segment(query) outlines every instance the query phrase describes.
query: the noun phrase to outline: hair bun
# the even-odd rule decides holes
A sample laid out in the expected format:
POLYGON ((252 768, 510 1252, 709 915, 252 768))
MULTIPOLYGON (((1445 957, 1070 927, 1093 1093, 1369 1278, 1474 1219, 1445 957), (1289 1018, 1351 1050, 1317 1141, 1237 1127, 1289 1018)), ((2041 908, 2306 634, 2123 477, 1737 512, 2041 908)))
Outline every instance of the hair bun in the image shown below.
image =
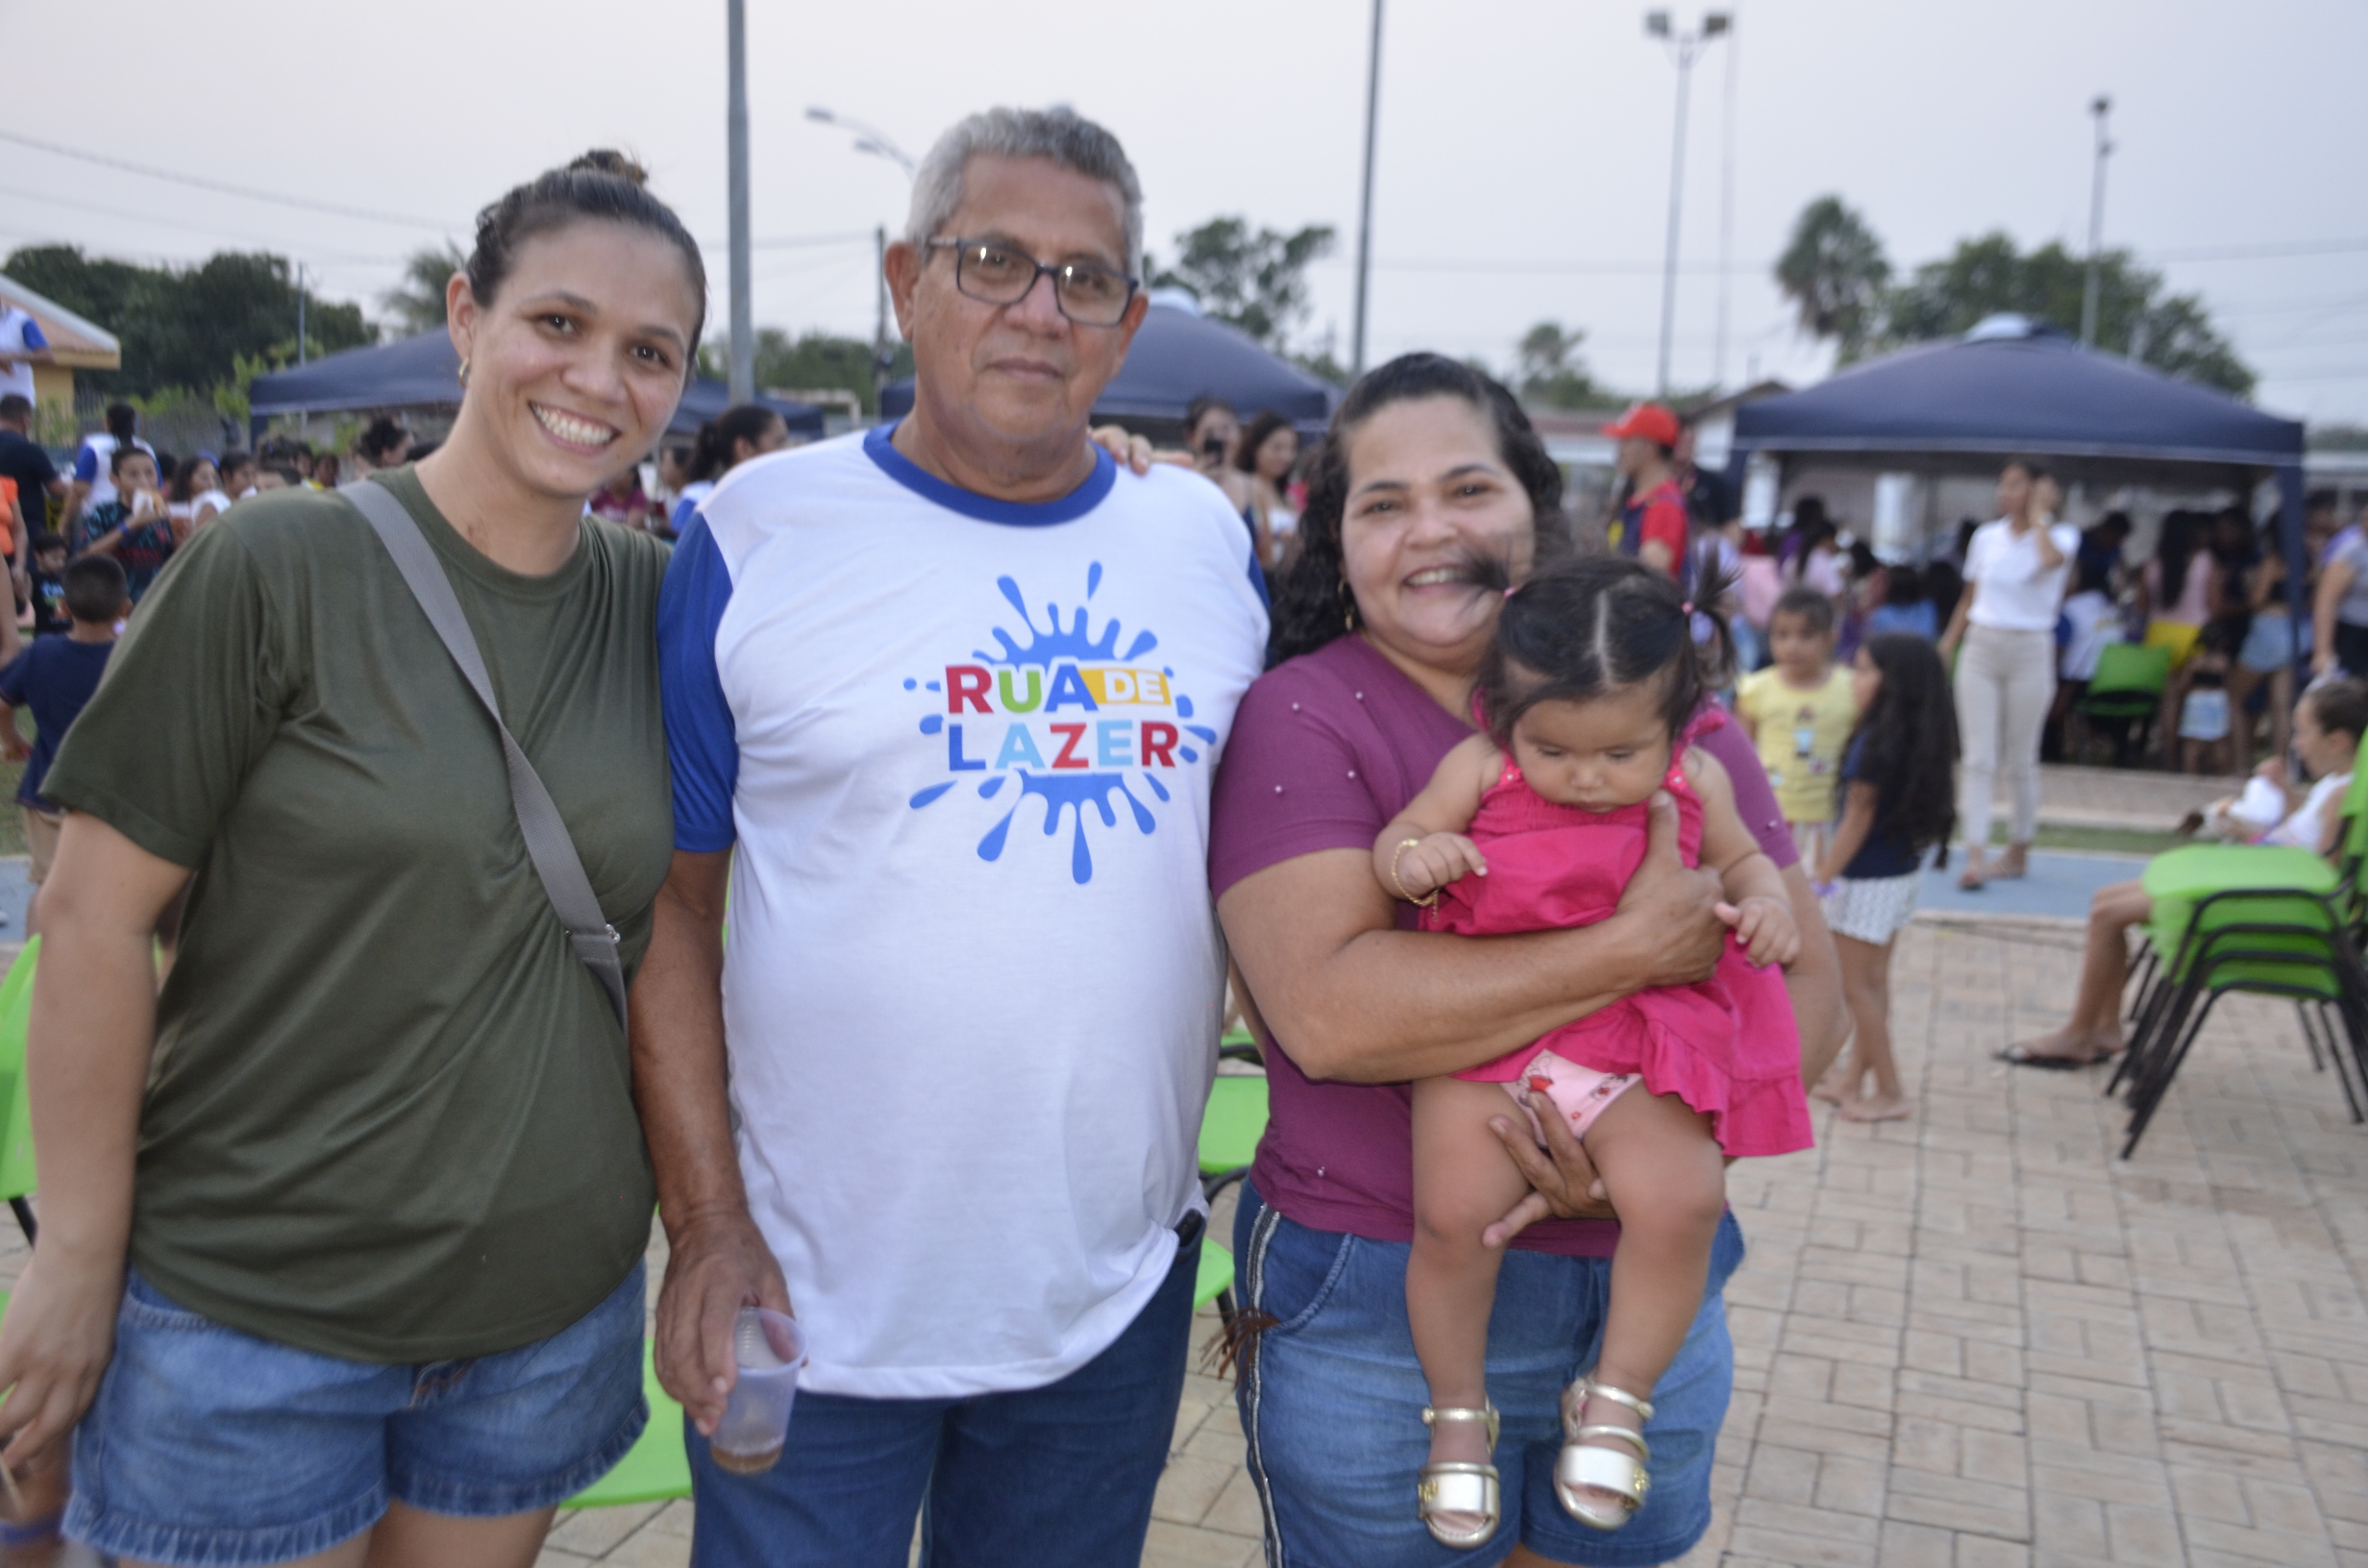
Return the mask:
POLYGON ((636 186, 646 186, 649 179, 648 172, 640 163, 623 152, 604 148, 589 151, 573 159, 566 167, 568 172, 590 171, 625 181, 636 186))

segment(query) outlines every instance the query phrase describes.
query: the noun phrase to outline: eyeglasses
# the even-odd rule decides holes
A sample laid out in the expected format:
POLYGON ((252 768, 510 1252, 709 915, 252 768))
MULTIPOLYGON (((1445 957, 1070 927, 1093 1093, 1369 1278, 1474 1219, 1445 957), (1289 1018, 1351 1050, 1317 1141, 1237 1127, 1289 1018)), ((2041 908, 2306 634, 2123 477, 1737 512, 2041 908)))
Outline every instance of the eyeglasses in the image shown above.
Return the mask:
POLYGON ((1138 281, 1115 270, 1084 262, 1043 263, 1005 244, 955 237, 928 240, 925 249, 954 251, 956 289, 969 298, 999 306, 1015 305, 1026 297, 1039 276, 1051 275, 1056 307, 1074 325, 1110 328, 1121 323, 1139 285, 1138 281))

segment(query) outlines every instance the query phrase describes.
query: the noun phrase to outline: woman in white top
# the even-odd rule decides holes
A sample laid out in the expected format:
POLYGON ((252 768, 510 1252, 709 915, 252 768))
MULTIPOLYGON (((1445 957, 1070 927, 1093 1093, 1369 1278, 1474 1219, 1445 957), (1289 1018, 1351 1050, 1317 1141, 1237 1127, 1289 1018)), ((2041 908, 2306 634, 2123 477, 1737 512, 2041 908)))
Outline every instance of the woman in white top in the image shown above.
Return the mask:
POLYGON ((1954 679, 1962 751, 1960 823, 1966 850, 1961 888, 1978 890, 1993 874, 2011 878, 2024 874, 2039 801, 2037 760, 2044 724, 2055 688, 2054 631, 2079 537, 2076 529, 2053 519, 2061 492, 2045 470, 2029 458, 2009 461, 1997 485, 2000 517, 1977 530, 1968 548, 1963 593, 1939 645, 1944 659, 1961 650, 1954 679), (2009 846, 1994 873, 1986 863, 1993 782, 2002 771, 2010 784, 2013 809, 2009 846))
MULTIPOLYGON (((2067 1070, 2104 1060, 2122 1050, 2121 1012, 2128 968, 2127 930, 2151 919, 2154 905, 2139 879, 2100 888, 2092 900, 2084 959, 2072 1015, 2061 1029, 2008 1046, 1996 1054, 2002 1061, 2067 1070)), ((2325 855, 2335 852, 2341 825, 2340 797, 2349 783, 2364 728, 2368 730, 2368 686, 2352 679, 2335 679, 2310 689, 2297 709, 2294 723, 2294 747, 2319 781, 2296 803, 2299 793, 2285 781, 2282 758, 2265 765, 2258 777, 2268 780, 2291 809, 2284 821, 2254 842, 2305 847, 2325 855)))
POLYGON ((1260 563, 1270 571, 1277 567, 1298 522, 1286 487, 1299 457, 1300 446, 1297 433, 1287 416, 1270 410, 1258 414, 1243 431, 1235 462, 1237 469, 1247 477, 1253 512, 1266 531, 1269 553, 1260 563))
POLYGON ((200 453, 184 463, 176 473, 167 510, 177 543, 185 543, 188 536, 230 506, 232 501, 222 488, 215 460, 200 453))

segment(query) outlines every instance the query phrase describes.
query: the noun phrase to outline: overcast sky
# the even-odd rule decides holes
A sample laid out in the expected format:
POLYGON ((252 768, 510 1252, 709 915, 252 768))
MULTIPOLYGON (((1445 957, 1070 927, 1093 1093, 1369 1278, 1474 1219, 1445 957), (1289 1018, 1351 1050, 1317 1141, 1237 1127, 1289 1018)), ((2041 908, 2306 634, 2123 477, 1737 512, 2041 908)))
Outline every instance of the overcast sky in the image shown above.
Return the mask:
MULTIPOLYGON (((2263 380, 2257 401, 2288 416, 2368 422, 2368 161, 2358 64, 2368 58, 2368 4, 2348 0, 1739 0, 1736 31, 1694 69, 1674 380, 1698 385, 1714 376, 1726 109, 1733 75, 1734 217, 1726 378, 1815 379, 1826 356, 1797 336, 1767 269, 1803 204, 1835 191, 1863 212, 1903 269, 1995 227, 2022 242, 2085 243, 2093 95, 2114 98, 2106 233, 2203 299, 2263 380)), ((407 251, 448 235, 465 240, 474 209, 509 184, 594 144, 633 149, 707 246, 720 323, 725 264, 725 5, 427 0, 393 8, 246 0, 230 7, 114 0, 96 32, 88 12, 50 0, 0 0, 11 68, 0 129, 180 173, 416 220, 388 223, 307 212, 0 143, 0 247, 64 239, 98 254, 189 261, 222 248, 269 249, 303 259, 326 294, 375 304, 407 251)), ((1369 0, 1200 0, 1200 4, 983 5, 974 0, 825 5, 749 0, 757 323, 869 334, 873 310, 872 226, 901 226, 908 189, 901 172, 803 115, 816 103, 873 123, 916 156, 961 112, 995 102, 1069 103, 1118 132, 1144 176, 1152 248, 1217 213, 1284 229, 1322 221, 1341 232, 1300 338, 1348 348, 1369 0)), ((1654 378, 1676 72, 1632 0, 1389 0, 1383 58, 1369 358, 1424 346, 1508 365, 1522 331, 1546 318, 1581 331, 1597 379, 1640 389, 1654 378)))

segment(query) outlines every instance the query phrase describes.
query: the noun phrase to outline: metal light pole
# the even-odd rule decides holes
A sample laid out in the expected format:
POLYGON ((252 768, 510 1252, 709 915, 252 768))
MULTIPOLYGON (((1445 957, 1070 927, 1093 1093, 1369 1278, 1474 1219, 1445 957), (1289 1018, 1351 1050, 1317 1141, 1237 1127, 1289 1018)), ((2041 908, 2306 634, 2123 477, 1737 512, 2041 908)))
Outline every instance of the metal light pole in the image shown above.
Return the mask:
POLYGON ((1683 179, 1690 68, 1704 47, 1730 28, 1729 14, 1715 12, 1705 13, 1698 33, 1675 33, 1667 10, 1657 10, 1646 13, 1646 33, 1670 44, 1678 69, 1667 234, 1665 246, 1665 276, 1656 390, 1665 395, 1670 385, 1674 296, 1680 240, 1683 179))
POLYGON ((2081 341, 2083 348, 2094 348, 2100 302, 2101 239, 2107 160, 2114 147, 2109 136, 2109 95, 2098 95, 2089 106, 2095 128, 2095 144, 2087 262, 2082 319, 2081 341))
POLYGON ((747 403, 754 397, 753 339, 751 273, 750 173, 744 0, 727 0, 728 43, 728 159, 729 221, 729 296, 728 397, 735 404, 747 403))
POLYGON ((1732 279, 1731 264, 1734 212, 1736 91, 1739 47, 1731 14, 1728 26, 1728 46, 1725 57, 1724 96, 1721 120, 1722 153, 1718 266, 1719 272, 1714 373, 1714 382, 1719 391, 1724 392, 1732 279))
POLYGON ((1370 262, 1371 223, 1384 0, 1372 0, 1369 70, 1352 340, 1352 376, 1362 374, 1366 368, 1367 330, 1370 262))
MULTIPOLYGON (((855 151, 886 159, 899 166, 910 183, 917 175, 917 162, 883 133, 870 126, 816 105, 805 110, 806 119, 847 131, 855 137, 852 144, 855 151)), ((873 357, 876 414, 888 381, 893 356, 889 344, 889 302, 885 272, 886 229, 884 225, 876 227, 876 329, 873 357)))

